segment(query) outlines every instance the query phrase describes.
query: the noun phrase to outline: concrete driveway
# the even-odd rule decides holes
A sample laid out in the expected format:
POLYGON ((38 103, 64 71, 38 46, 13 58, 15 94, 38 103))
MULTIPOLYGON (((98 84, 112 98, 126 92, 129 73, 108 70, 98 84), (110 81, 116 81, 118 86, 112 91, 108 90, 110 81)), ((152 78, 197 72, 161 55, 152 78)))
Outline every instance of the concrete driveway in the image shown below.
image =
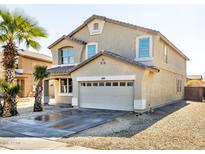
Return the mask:
POLYGON ((37 116, 30 117, 26 118, 20 118, 16 120, 12 120, 1 125, 0 128, 0 137, 67 137, 77 133, 84 130, 100 125, 113 120, 115 118, 123 115, 127 113, 128 112, 116 111, 101 110, 93 109, 68 109, 64 110, 56 111, 55 113, 37 116))

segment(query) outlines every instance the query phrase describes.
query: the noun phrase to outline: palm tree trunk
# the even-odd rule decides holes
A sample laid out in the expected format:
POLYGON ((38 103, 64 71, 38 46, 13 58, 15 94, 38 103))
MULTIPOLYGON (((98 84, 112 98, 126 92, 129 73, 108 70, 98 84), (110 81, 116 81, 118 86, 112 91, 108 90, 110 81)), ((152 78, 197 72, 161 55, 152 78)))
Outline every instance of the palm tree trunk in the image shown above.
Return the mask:
POLYGON ((43 111, 42 102, 42 96, 43 86, 42 85, 43 81, 41 80, 40 80, 37 85, 36 87, 35 96, 34 111, 34 112, 38 112, 43 111))
POLYGON ((10 83, 12 83, 14 81, 15 75, 15 69, 7 69, 6 72, 6 80, 10 83))
POLYGON ((12 116, 12 112, 11 108, 12 110, 12 105, 11 101, 12 101, 10 97, 8 97, 4 99, 3 110, 2 116, 5 117, 11 117, 12 116))
MULTIPOLYGON (((17 48, 13 42, 9 42, 7 45, 3 46, 4 50, 3 51, 3 64, 5 71, 5 79, 10 83, 12 83, 14 81, 15 75, 15 70, 16 64, 15 64, 18 53, 17 48)), ((6 117, 9 116, 14 116, 18 114, 17 108, 17 104, 16 97, 10 98, 8 98, 4 97, 3 110, 2 116, 6 117)))
POLYGON ((0 101, 0 117, 2 115, 3 111, 3 107, 0 101))

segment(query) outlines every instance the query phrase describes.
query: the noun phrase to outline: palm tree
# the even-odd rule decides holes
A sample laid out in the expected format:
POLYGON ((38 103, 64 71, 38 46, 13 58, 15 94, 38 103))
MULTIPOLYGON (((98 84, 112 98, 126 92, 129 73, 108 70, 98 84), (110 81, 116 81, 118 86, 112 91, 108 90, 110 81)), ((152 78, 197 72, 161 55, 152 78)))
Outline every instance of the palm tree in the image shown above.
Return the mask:
POLYGON ((34 108, 34 112, 39 112, 43 110, 42 105, 42 99, 43 83, 43 79, 48 77, 49 75, 49 73, 47 69, 47 66, 44 66, 36 65, 34 71, 33 75, 34 75, 35 80, 38 81, 35 92, 35 99, 34 108))
MULTIPOLYGON (((5 76, 5 80, 9 83, 13 83, 15 76, 15 64, 18 54, 18 47, 15 45, 25 44, 27 48, 31 47, 35 49, 39 49, 40 48, 40 44, 38 43, 36 39, 39 38, 43 37, 47 37, 47 33, 46 32, 42 27, 38 26, 38 23, 32 19, 26 16, 20 11, 15 10, 17 11, 10 12, 9 10, 0 8, 0 41, 3 45, 2 44, 3 52, 3 59, 2 61, 5 72, 4 74, 5 76)), ((10 101, 4 101, 3 106, 3 114, 9 116, 13 116, 19 113, 17 112, 16 108, 16 95, 14 98, 9 100, 10 101), (16 110, 15 112, 12 111, 16 110)))
POLYGON ((16 110, 15 106, 11 106, 14 105, 8 102, 13 102, 13 99, 15 99, 16 95, 19 93, 20 89, 19 85, 16 83, 15 82, 11 83, 10 83, 4 79, 1 79, 0 82, 0 92, 3 94, 4 102, 6 102, 5 105, 6 105, 6 109, 10 109, 11 108, 12 110, 8 112, 4 112, 3 110, 2 116, 5 117, 11 116, 10 115, 11 114, 16 114, 13 112, 16 112, 17 108, 16 110), (9 113, 9 116, 8 114, 9 113))

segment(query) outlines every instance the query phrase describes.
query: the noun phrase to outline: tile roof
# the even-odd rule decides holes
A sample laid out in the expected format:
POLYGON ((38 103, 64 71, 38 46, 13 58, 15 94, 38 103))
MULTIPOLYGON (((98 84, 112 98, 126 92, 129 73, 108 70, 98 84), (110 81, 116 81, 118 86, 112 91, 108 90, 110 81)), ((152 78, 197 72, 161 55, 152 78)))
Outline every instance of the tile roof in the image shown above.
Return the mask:
POLYGON ((203 79, 202 75, 187 75, 188 80, 189 79, 196 80, 202 80, 203 79))
POLYGON ((53 43, 47 47, 50 49, 51 48, 64 39, 69 39, 75 42, 82 44, 86 44, 88 43, 84 41, 70 36, 63 35, 62 37, 61 37, 53 43))
POLYGON ((97 19, 104 20, 104 21, 116 24, 130 28, 138 30, 140 30, 150 33, 157 35, 159 35, 162 40, 164 41, 174 49, 175 49, 178 54, 179 54, 187 60, 189 60, 189 58, 181 51, 170 41, 162 34, 159 31, 148 28, 143 27, 128 23, 120 21, 105 17, 106 16, 94 15, 90 17, 85 21, 85 22, 70 33, 66 36, 68 36, 72 37, 74 34, 80 30, 85 26, 91 21, 95 19, 97 19))
POLYGON ((95 55, 91 57, 79 64, 75 66, 60 66, 48 69, 51 74, 51 75, 60 74, 68 74, 73 72, 81 67, 85 65, 91 61, 102 55, 105 55, 110 57, 115 58, 122 61, 132 64, 136 66, 144 68, 153 69, 159 72, 160 70, 154 66, 149 66, 141 63, 133 59, 128 58, 112 52, 108 51, 101 51, 99 52, 95 55))
POLYGON ((22 56, 27 57, 34 58, 44 61, 52 62, 52 57, 46 55, 38 52, 33 52, 25 50, 19 50, 18 53, 21 57, 22 56))
POLYGON ((91 21, 95 19, 98 19, 103 20, 108 22, 113 23, 120 25, 125 26, 130 28, 139 29, 149 32, 156 34, 158 33, 158 31, 151 29, 140 26, 139 26, 132 24, 120 21, 105 17, 106 16, 95 15, 91 15, 93 16, 89 17, 86 21, 85 20, 83 24, 78 27, 70 33, 69 32, 68 36, 72 36, 81 29, 85 26, 91 21))
POLYGON ((58 67, 49 68, 48 71, 52 74, 50 75, 61 74, 69 74, 70 72, 75 66, 56 66, 58 67))
POLYGON ((72 69, 70 72, 71 73, 76 70, 85 65, 91 61, 102 55, 109 56, 113 58, 115 58, 122 61, 132 64, 136 66, 144 68, 148 68, 153 69, 157 71, 161 71, 159 69, 154 66, 149 66, 141 63, 133 59, 122 56, 118 54, 114 53, 110 51, 103 51, 105 50, 98 52, 97 54, 84 61, 72 69))
MULTIPOLYGON (((41 60, 42 61, 46 61, 52 63, 52 57, 46 55, 38 52, 29 51, 21 49, 19 50, 18 51, 18 55, 23 57, 27 57, 33 59, 41 60)), ((0 51, 0 56, 3 56, 3 51, 0 51)))

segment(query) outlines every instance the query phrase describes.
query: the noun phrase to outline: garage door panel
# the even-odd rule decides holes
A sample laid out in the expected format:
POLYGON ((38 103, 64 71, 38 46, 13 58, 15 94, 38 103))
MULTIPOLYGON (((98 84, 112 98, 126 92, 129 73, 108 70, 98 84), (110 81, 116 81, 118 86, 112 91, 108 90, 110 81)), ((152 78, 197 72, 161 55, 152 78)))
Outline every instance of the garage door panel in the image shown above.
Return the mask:
POLYGON ((109 109, 116 110, 125 110, 132 111, 133 109, 133 86, 96 86, 98 87, 90 86, 80 86, 80 107, 89 108, 109 109))

